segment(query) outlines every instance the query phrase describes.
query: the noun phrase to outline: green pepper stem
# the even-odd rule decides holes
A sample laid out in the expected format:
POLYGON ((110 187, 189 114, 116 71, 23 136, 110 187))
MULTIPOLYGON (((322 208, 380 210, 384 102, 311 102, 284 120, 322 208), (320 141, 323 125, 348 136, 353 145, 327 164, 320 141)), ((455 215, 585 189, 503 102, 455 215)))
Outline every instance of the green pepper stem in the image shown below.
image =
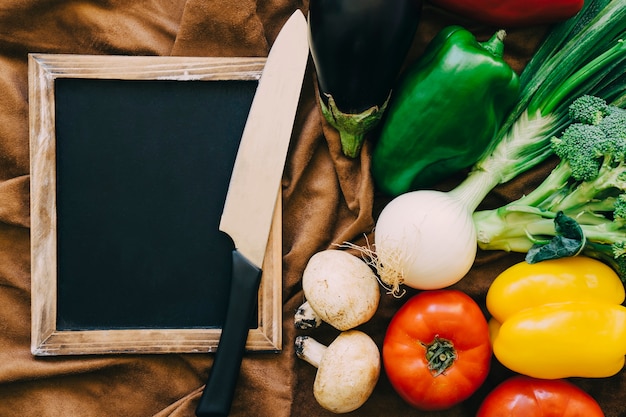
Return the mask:
POLYGON ((456 351, 452 342, 436 335, 431 343, 426 344, 422 342, 422 346, 426 349, 425 357, 428 363, 429 370, 434 377, 444 374, 446 370, 452 366, 457 357, 456 351))
POLYGON ((320 96, 320 106, 323 115, 330 125, 337 129, 340 135, 342 151, 345 155, 351 158, 356 158, 362 146, 364 140, 365 134, 374 128, 380 121, 385 111, 392 93, 390 93, 384 103, 380 106, 374 106, 358 114, 344 113, 338 107, 332 95, 324 93, 328 102, 328 106, 320 96))
POLYGON ((489 40, 479 43, 483 48, 495 56, 502 57, 504 53, 504 40, 506 37, 506 30, 498 30, 489 40))

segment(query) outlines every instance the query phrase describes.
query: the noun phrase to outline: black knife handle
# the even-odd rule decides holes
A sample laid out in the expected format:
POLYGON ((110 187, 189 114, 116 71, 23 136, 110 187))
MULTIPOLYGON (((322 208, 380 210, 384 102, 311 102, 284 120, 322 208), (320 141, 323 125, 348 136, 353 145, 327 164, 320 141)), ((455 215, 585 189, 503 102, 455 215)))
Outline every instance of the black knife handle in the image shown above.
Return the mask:
POLYGON ((261 277, 261 269, 250 262, 235 249, 232 253, 232 277, 230 294, 226 317, 210 373, 203 393, 196 410, 196 417, 225 417, 229 414, 241 364, 253 311, 257 304, 257 298, 261 277))

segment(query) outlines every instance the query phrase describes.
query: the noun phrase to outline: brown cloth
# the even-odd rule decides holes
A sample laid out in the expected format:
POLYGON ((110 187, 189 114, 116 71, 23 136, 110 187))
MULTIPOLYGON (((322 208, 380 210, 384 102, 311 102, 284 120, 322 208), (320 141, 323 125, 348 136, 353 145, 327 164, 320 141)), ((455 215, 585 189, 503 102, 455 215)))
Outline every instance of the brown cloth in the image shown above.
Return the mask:
MULTIPOLYGON (((126 355, 36 358, 30 354, 29 154, 27 53, 49 53, 202 56, 265 56, 283 23, 298 7, 306 13, 308 2, 285 0, 91 0, 2 0, 0 7, 0 417, 192 417, 212 362, 211 354, 126 355)), ((387 200, 375 193, 369 170, 371 145, 367 143, 359 159, 351 160, 341 156, 337 133, 323 121, 317 108, 314 71, 309 65, 295 125, 295 139, 291 145, 283 181, 284 214, 283 247, 283 349, 279 354, 249 353, 244 358, 232 408, 232 416, 283 417, 334 415, 318 406, 311 392, 316 369, 294 357, 293 341, 297 333, 293 326, 293 312, 303 299, 299 278, 309 257, 334 243, 349 241, 363 243, 364 235, 371 236, 375 217, 387 200)), ((487 392, 510 373, 494 362, 489 379, 471 399, 447 411, 427 413, 409 407, 395 393, 383 373, 369 401, 350 416, 472 416, 487 392)), ((513 254, 480 252, 471 273, 454 287, 465 291, 484 306, 485 292, 496 274, 522 257, 513 254)), ((573 379, 597 399, 608 417, 626 416, 626 372, 622 372, 615 377, 595 380, 573 379)), ((485 40, 495 29, 469 22, 426 6, 408 61, 416 58, 438 30, 447 24, 460 23, 485 40)), ((547 29, 540 26, 509 31, 505 57, 518 72, 523 68, 547 29)), ((550 169, 547 163, 492 191, 483 205, 500 204, 532 188, 550 169)), ((381 347, 386 325, 403 300, 384 295, 378 313, 363 328, 381 347)), ((330 342, 338 333, 325 325, 313 333, 320 341, 330 342)), ((460 178, 455 178, 440 187, 452 187, 460 178)))

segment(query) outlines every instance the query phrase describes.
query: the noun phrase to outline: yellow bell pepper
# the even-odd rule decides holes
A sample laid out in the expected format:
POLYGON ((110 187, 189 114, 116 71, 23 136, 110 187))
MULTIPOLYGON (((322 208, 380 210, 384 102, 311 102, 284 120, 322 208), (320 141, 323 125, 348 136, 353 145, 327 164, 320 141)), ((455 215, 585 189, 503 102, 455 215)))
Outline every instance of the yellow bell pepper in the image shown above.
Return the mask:
POLYGON ((623 368, 626 351, 626 306, 601 302, 587 302, 575 301, 541 305, 523 310, 511 316, 498 328, 496 323, 492 322, 493 351, 495 356, 504 366, 518 373, 538 378, 551 379, 574 377, 608 377, 616 374, 623 368))
POLYGON ((493 281, 487 293, 486 300, 487 308, 492 316, 501 323, 513 314, 523 309, 555 302, 584 301, 603 301, 614 304, 621 304, 625 298, 624 286, 614 270, 599 260, 581 256, 542 261, 534 264, 523 262, 514 265, 503 272, 493 281))
POLYGON ((494 355, 503 365, 518 373, 538 378, 551 379, 571 377, 607 377, 615 374, 623 368, 626 351, 626 308, 622 304, 625 298, 624 286, 619 277, 612 269, 600 261, 582 256, 543 261, 535 264, 522 262, 511 267, 496 277, 487 294, 487 308, 492 316, 489 325, 494 355))

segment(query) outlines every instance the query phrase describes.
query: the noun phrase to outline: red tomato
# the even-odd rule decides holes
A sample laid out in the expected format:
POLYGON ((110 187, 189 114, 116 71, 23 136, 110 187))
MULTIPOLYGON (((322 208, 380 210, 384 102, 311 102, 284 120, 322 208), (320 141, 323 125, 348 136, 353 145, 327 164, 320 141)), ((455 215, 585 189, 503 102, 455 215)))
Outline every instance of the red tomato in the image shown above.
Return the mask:
POLYGON ((515 376, 498 385, 484 400, 476 417, 604 417, 604 414, 597 402, 587 393, 573 384, 563 379, 548 380, 532 378, 525 376, 515 376))
POLYGON ((465 293, 455 290, 432 290, 419 293, 408 300, 396 313, 389 324, 384 341, 382 354, 385 371, 394 389, 407 402, 420 410, 440 410, 449 408, 471 396, 483 383, 489 371, 492 353, 487 322, 479 306, 465 293))

